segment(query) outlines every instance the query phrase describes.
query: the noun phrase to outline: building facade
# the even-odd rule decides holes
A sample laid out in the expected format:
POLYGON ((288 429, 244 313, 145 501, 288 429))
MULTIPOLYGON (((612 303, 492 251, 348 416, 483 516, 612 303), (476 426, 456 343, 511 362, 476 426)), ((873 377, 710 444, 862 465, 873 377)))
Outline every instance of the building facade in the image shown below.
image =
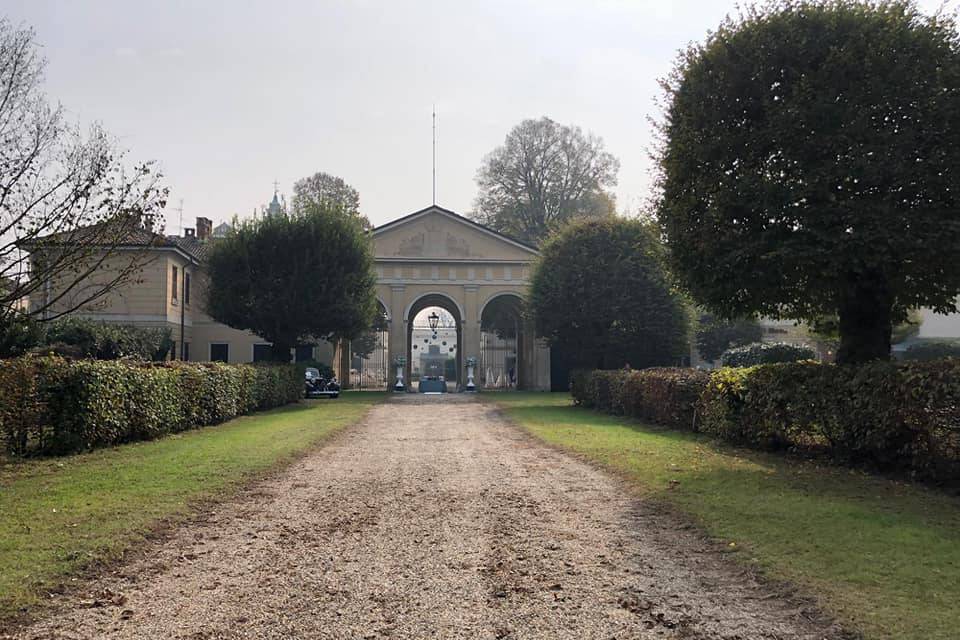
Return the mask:
POLYGON ((475 358, 474 381, 478 389, 494 386, 487 377, 509 378, 511 365, 516 389, 550 390, 550 349, 535 337, 532 325, 521 313, 521 305, 527 294, 533 262, 539 255, 535 248, 502 235, 444 208, 432 206, 376 228, 372 232, 376 262, 378 300, 387 319, 388 365, 395 367, 401 362, 404 385, 411 379, 414 348, 412 344, 414 318, 425 309, 437 306, 452 315, 456 326, 456 366, 459 387, 465 386, 467 359, 475 358), (484 348, 499 339, 502 344, 495 348, 484 348), (512 327, 503 327, 505 317, 512 327))
MULTIPOLYGON (((495 232, 449 210, 434 206, 414 213, 372 230, 378 298, 387 326, 382 332, 383 356, 376 365, 384 369, 375 376, 385 386, 394 387, 398 377, 397 363, 404 362, 398 375, 405 383, 411 379, 411 367, 419 353, 413 346, 414 319, 420 311, 434 306, 444 310, 453 318, 453 327, 443 328, 448 353, 455 361, 457 386, 463 387, 467 380, 466 362, 472 357, 478 362, 474 368, 477 387, 509 386, 524 389, 550 389, 550 350, 535 338, 531 324, 521 314, 536 249, 495 232)), ((203 267, 207 249, 229 230, 221 225, 215 232, 209 219, 197 218, 196 225, 179 238, 139 229, 122 251, 136 251, 147 257, 137 276, 74 314, 103 322, 168 328, 175 342, 175 358, 196 361, 251 362, 270 358, 270 344, 248 331, 234 329, 213 320, 202 308, 208 284, 203 267)), ((316 360, 333 364, 342 382, 355 378, 349 342, 336 345, 322 342, 297 348, 291 356, 296 360, 316 360)), ((98 277, 109 278, 110 266, 107 262, 98 277)), ((51 287, 35 295, 50 295, 51 287)))

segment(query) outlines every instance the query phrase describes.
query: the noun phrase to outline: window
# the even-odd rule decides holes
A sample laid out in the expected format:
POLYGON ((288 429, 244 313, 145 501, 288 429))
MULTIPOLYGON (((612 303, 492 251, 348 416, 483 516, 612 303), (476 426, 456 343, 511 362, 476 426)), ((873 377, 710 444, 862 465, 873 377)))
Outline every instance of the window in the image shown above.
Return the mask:
POLYGON ((313 360, 313 353, 314 345, 301 345, 296 347, 295 356, 296 362, 302 362, 309 361, 313 360))
POLYGON ((190 272, 184 271, 184 302, 186 305, 190 305, 191 285, 191 277, 190 272))
POLYGON ((178 281, 179 271, 177 267, 173 265, 172 269, 171 280, 171 301, 178 301, 178 281))
POLYGON ((229 362, 229 343, 210 343, 210 361, 221 362, 229 362))
POLYGON ((272 357, 272 348, 270 344, 255 344, 253 347, 253 362, 271 361, 272 357))

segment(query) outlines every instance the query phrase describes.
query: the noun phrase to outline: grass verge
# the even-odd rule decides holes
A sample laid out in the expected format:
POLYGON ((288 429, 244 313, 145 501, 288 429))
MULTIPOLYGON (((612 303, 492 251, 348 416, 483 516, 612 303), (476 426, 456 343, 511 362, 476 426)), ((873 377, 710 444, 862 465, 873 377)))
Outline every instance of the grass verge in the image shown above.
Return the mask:
POLYGON ((957 638, 960 619, 960 499, 927 488, 846 469, 721 446, 695 434, 665 430, 575 407, 567 394, 515 393, 490 396, 519 424, 540 439, 579 454, 626 477, 642 496, 661 500, 691 517, 740 561, 754 565, 772 577, 793 582, 818 597, 821 607, 869 638, 930 639, 957 638))
POLYGON ((130 444, 68 457, 18 461, 0 460, 0 620, 21 616, 43 601, 43 594, 63 583, 70 575, 100 562, 113 560, 139 544, 162 523, 187 516, 195 503, 226 495, 254 477, 290 461, 335 432, 359 419, 371 405, 384 399, 381 393, 345 393, 336 401, 313 401, 247 416, 219 425, 172 435, 160 440, 130 444))

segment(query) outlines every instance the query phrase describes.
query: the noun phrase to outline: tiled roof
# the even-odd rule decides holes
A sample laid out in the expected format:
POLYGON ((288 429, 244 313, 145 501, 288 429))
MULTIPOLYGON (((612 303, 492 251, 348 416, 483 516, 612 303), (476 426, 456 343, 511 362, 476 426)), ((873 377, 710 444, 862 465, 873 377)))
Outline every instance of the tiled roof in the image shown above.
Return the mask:
POLYGON ((107 222, 48 235, 32 241, 22 243, 23 247, 28 250, 43 246, 54 246, 58 244, 71 244, 84 242, 114 247, 175 248, 199 262, 207 256, 207 243, 199 241, 196 237, 167 236, 144 228, 139 225, 124 229, 119 227, 115 229, 107 228, 107 222))
POLYGON ((202 261, 206 258, 211 240, 201 241, 194 237, 167 236, 165 239, 167 243, 180 249, 191 256, 198 261, 202 261))

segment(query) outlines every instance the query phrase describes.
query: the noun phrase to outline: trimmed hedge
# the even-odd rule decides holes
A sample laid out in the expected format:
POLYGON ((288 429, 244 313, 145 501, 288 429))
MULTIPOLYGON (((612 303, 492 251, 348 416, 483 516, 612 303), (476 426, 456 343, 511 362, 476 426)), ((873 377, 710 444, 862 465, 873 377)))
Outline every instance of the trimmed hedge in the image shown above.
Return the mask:
POLYGON ((744 367, 767 364, 794 362, 816 359, 816 353, 810 347, 781 343, 754 343, 729 349, 720 356, 721 364, 726 367, 744 367))
POLYGON ((578 372, 571 387, 577 404, 673 427, 699 431, 730 442, 766 450, 826 451, 839 462, 913 473, 923 479, 954 483, 960 480, 960 358, 937 361, 906 363, 877 362, 855 367, 803 362, 719 369, 712 372, 672 369, 578 372))
POLYGON ((628 416, 647 421, 678 428, 694 428, 697 418, 697 403, 710 377, 709 372, 690 368, 652 368, 640 370, 627 370, 574 372, 571 383, 571 391, 576 403, 610 413, 628 416))
POLYGON ((12 455, 63 454, 139 440, 153 439, 169 433, 219 423, 240 415, 297 401, 302 396, 303 382, 292 365, 229 365, 218 363, 138 363, 126 361, 69 360, 53 357, 27 357, 0 361, 0 428, 6 451, 12 455))
POLYGON ((929 340, 910 345, 902 354, 901 359, 911 361, 926 361, 940 359, 950 357, 960 357, 960 341, 954 340, 929 340))

